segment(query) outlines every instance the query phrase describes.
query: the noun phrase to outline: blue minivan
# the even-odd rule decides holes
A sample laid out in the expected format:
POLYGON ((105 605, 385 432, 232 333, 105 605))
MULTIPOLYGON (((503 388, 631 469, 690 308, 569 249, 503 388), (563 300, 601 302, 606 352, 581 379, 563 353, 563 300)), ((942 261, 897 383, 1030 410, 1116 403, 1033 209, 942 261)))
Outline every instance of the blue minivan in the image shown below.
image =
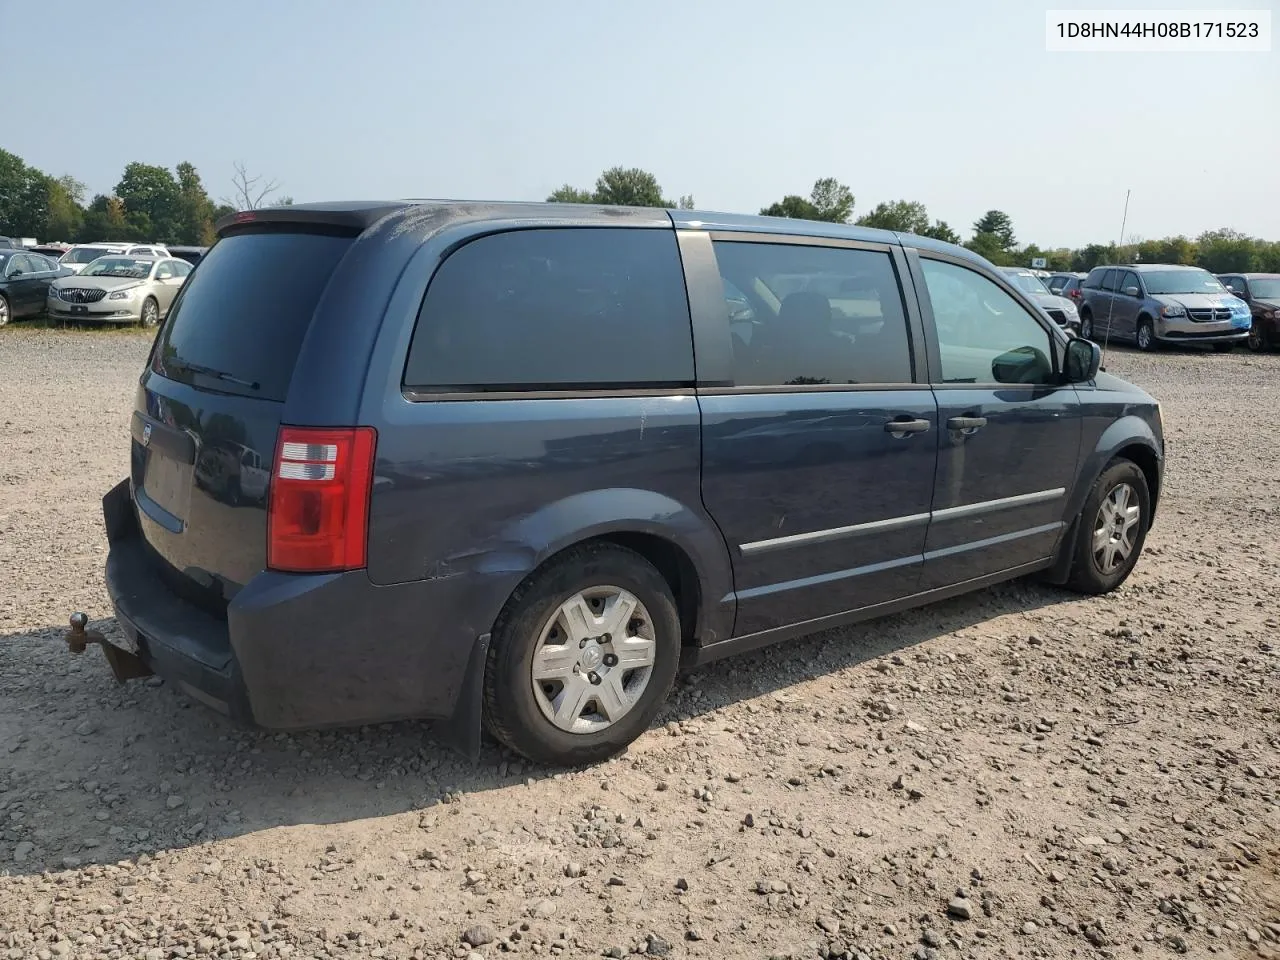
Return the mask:
POLYGON ((1099 347, 1060 330, 1006 276, 969 251, 928 239, 848 226, 749 216, 543 204, 397 202, 300 205, 228 217, 159 330, 139 382, 131 427, 131 476, 106 495, 107 586, 119 622, 106 650, 119 678, 156 672, 222 713, 277 730, 437 717, 443 741, 475 756, 483 729, 528 758, 557 765, 598 761, 620 751, 652 723, 679 668, 1032 574, 1088 594, 1114 590, 1134 569, 1156 509, 1165 458, 1159 404, 1137 388, 1099 371, 1099 347))

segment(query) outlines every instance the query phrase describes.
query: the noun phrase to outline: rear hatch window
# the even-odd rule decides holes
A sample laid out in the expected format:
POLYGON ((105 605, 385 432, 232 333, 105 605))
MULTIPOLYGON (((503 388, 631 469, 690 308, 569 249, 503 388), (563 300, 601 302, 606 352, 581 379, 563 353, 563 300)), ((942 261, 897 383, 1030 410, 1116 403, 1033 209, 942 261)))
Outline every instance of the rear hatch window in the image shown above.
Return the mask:
POLYGON ((335 267, 353 242, 351 237, 321 233, 263 232, 233 235, 217 242, 194 269, 158 338, 153 352, 152 369, 163 377, 201 388, 283 402, 313 312, 335 267))
POLYGON ((336 267, 353 242, 352 237, 294 231, 288 232, 247 232, 222 238, 189 276, 157 338, 142 394, 133 414, 131 470, 135 502, 144 540, 163 563, 160 570, 176 591, 216 613, 266 564, 267 512, 272 466, 285 398, 313 314, 336 267))

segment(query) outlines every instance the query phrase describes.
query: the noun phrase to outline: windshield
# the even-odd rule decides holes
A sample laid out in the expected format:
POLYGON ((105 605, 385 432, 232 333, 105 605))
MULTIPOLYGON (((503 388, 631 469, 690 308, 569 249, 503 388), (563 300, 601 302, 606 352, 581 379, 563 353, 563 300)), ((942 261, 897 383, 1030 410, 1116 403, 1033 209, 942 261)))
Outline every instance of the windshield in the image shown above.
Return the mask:
POLYGON ((61 257, 61 262, 65 263, 82 264, 90 263, 108 252, 101 248, 80 247, 70 250, 61 257))
POLYGON ((1253 297, 1257 299, 1280 300, 1280 278, 1273 279, 1253 279, 1249 281, 1250 291, 1253 297))
POLYGON ((1028 272, 1020 272, 1018 273, 1008 274, 1013 282, 1021 289, 1028 293, 1042 295, 1050 293, 1039 277, 1028 272))
POLYGON ((1214 276, 1203 270, 1194 269, 1144 272, 1142 276, 1150 295, 1198 294, 1221 294, 1226 292, 1224 287, 1214 276))
POLYGON ((132 279, 147 279, 156 261, 135 259, 124 257, 101 257, 93 261, 82 273, 81 276, 93 276, 112 277, 132 279))

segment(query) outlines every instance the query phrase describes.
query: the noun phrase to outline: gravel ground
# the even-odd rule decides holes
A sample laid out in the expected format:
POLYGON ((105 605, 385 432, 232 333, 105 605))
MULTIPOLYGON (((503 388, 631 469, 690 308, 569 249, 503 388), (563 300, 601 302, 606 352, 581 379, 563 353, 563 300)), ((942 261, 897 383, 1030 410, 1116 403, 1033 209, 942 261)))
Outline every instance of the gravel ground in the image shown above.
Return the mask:
POLYGON ((1274 415, 1280 356, 1112 353, 1110 366, 1160 397, 1172 448, 1163 511, 1134 577, 1116 595, 1088 600, 1022 582, 706 668, 681 680, 664 717, 623 758, 593 769, 561 773, 527 766, 489 746, 477 768, 436 747, 425 723, 290 736, 237 728, 155 680, 117 687, 98 653, 72 659, 58 637, 70 611, 79 607, 111 629, 101 578, 105 549, 97 498, 127 471, 127 416, 148 340, 137 335, 7 329, 0 345, 0 958, 485 957, 505 953, 563 956, 858 957, 1280 956, 1280 855, 1277 615, 1280 421, 1274 415))

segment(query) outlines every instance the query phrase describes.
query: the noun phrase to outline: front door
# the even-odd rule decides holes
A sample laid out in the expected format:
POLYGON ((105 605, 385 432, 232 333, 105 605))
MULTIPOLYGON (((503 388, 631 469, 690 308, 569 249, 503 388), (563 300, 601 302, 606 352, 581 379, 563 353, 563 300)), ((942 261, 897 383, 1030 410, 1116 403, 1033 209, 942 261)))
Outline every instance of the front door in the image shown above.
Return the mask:
POLYGON ((1055 337, 1037 314, 988 277, 958 261, 922 254, 921 306, 926 325, 933 316, 937 350, 930 355, 940 424, 938 469, 926 549, 923 589, 947 586, 1011 570, 1052 556, 1064 528, 1066 499, 1075 477, 1081 439, 1079 404, 1074 387, 1060 383, 1055 337))
POLYGON ((702 499, 726 539, 733 561, 737 613, 734 634, 741 637, 838 614, 915 593, 918 585, 931 501, 938 437, 936 403, 923 375, 916 376, 900 275, 906 261, 885 244, 819 245, 782 237, 712 234, 714 254, 727 297, 734 297, 718 322, 733 346, 729 385, 699 389, 703 437, 702 499))

